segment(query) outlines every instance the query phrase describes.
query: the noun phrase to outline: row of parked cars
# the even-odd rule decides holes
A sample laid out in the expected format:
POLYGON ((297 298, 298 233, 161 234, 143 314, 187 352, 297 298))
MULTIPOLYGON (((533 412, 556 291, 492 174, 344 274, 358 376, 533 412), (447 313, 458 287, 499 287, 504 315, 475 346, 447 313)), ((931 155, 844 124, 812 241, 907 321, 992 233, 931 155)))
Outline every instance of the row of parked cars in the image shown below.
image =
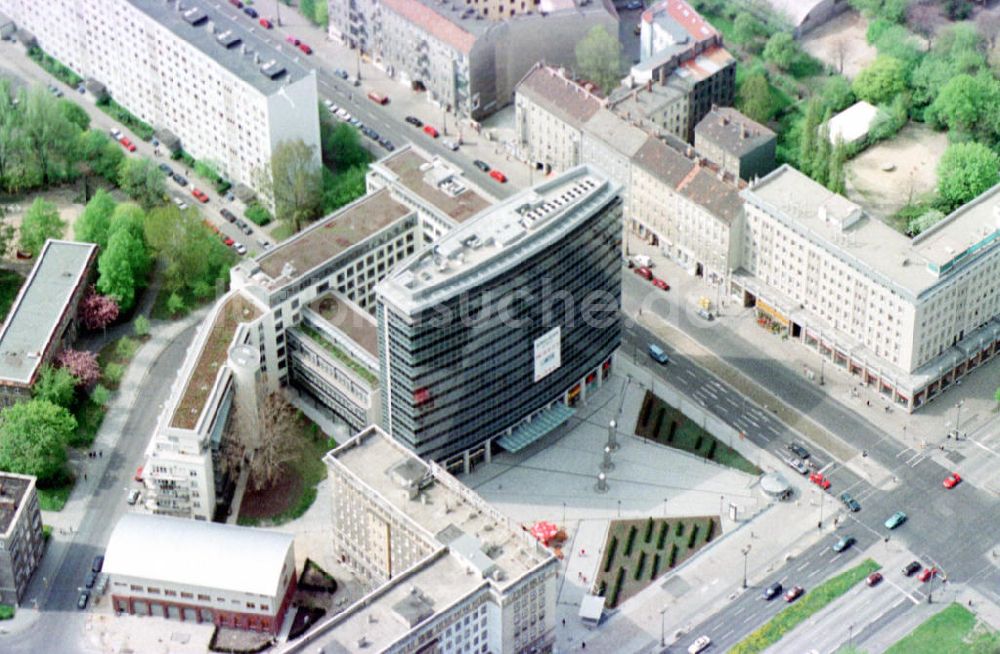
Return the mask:
POLYGON ((327 99, 324 104, 330 113, 337 118, 354 126, 368 138, 376 142, 388 151, 391 152, 396 149, 394 144, 386 137, 382 136, 375 130, 367 126, 357 118, 353 116, 344 108, 327 99))

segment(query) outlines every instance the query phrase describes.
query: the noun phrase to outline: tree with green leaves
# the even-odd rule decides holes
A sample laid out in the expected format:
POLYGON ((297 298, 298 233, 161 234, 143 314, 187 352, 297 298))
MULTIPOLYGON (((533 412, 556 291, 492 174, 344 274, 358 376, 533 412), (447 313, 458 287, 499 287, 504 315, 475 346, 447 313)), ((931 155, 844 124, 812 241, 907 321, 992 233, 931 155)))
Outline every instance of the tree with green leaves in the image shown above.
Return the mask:
POLYGON ((97 288, 103 294, 113 297, 118 303, 122 311, 127 311, 133 306, 137 290, 145 285, 150 263, 145 243, 141 239, 136 237, 127 229, 119 229, 110 236, 107 248, 103 251, 98 260, 98 275, 97 288))
POLYGON ((122 161, 119 171, 118 186, 130 197, 138 202, 143 208, 148 209, 163 203, 166 195, 165 177, 155 162, 148 158, 127 158, 122 161))
POLYGON ((842 195, 846 193, 846 176, 845 165, 847 158, 846 147, 842 139, 838 138, 836 143, 833 148, 829 161, 826 183, 827 188, 833 192, 842 195))
POLYGON ((939 195, 954 208, 971 200, 1000 181, 1000 157, 984 144, 972 142, 951 144, 940 160, 937 170, 939 195))
POLYGON ((77 421, 65 408, 43 399, 35 399, 15 404, 0 411, 0 470, 36 476, 43 483, 59 478, 64 471, 66 460, 66 446, 77 426, 77 421))
POLYGON ((607 93, 619 83, 621 78, 622 56, 622 49, 619 40, 608 33, 604 27, 599 25, 592 28, 585 37, 578 42, 575 47, 575 57, 579 74, 596 84, 603 92, 607 93))
POLYGON ((208 288, 210 293, 218 286, 223 286, 228 278, 228 271, 235 259, 234 253, 202 225, 201 221, 187 213, 181 212, 175 206, 169 205, 151 210, 145 224, 145 239, 165 265, 163 271, 163 287, 168 293, 193 294, 196 288, 208 288))
POLYGON ((32 397, 37 399, 44 400, 68 409, 72 406, 75 396, 75 391, 78 384, 77 378, 66 367, 56 367, 46 363, 41 369, 38 378, 32 388, 32 397))
POLYGON ((273 199, 276 218, 288 224, 293 232, 297 232, 306 224, 320 215, 322 204, 322 185, 321 166, 314 147, 306 145, 300 138, 290 141, 282 141, 275 147, 269 164, 258 175, 258 180, 266 195, 273 199))
POLYGON ((74 144, 80 130, 65 114, 53 96, 40 86, 35 86, 27 93, 21 96, 24 103, 23 118, 23 131, 26 144, 37 166, 42 186, 47 186, 50 182, 66 179, 68 157, 72 154, 66 144, 74 144))
POLYGON ((767 33, 767 29, 758 19, 748 12, 742 10, 736 17, 733 23, 732 33, 732 37, 735 42, 744 46, 748 46, 767 33))
POLYGON ((916 236, 925 231, 945 218, 945 214, 941 211, 936 209, 931 209, 907 222, 907 231, 909 235, 916 236))
POLYGON ((799 168, 806 175, 812 175, 816 152, 817 133, 821 120, 821 109, 819 100, 813 98, 807 103, 805 116, 802 124, 799 142, 800 147, 799 154, 799 168))
POLYGON ((97 243, 102 250, 106 247, 112 216, 116 208, 117 204, 113 197, 103 189, 98 189, 74 224, 74 234, 77 241, 97 243))
POLYGON ((768 122, 774 114, 774 105, 769 84, 766 77, 761 73, 752 73, 744 79, 737 92, 737 108, 743 113, 752 119, 763 124, 768 122))
POLYGON ((820 184, 826 186, 828 181, 828 176, 830 168, 830 160, 832 156, 832 146, 829 134, 829 121, 832 115, 831 111, 827 110, 818 129, 815 150, 815 154, 812 161, 811 172, 811 177, 820 184))
POLYGON ((17 232, 13 225, 8 222, 8 215, 6 209, 0 204, 0 257, 6 256, 15 240, 17 232))
POLYGON ((771 35, 766 44, 762 54, 764 59, 773 64, 783 71, 787 71, 795 61, 799 53, 798 47, 791 33, 783 31, 779 31, 771 35))
POLYGON ((48 239, 61 239, 67 224, 62 219, 55 204, 36 197, 36 199, 24 215, 20 231, 20 249, 34 256, 38 255, 48 239))
POLYGON ((926 116, 940 126, 946 127, 951 131, 967 134, 981 141, 989 142, 995 139, 999 125, 996 116, 996 108, 1000 103, 1000 82, 990 73, 985 71, 975 76, 960 74, 950 79, 941 89, 933 103, 929 107, 926 116))
POLYGON ((11 93, 10 81, 6 79, 0 79, 0 189, 11 190, 16 190, 9 182, 13 169, 19 160, 19 155, 24 152, 23 141, 22 115, 14 103, 11 93))
POLYGON ((65 99, 59 99, 57 102, 58 107, 68 121, 76 126, 82 131, 88 130, 90 125, 90 116, 80 105, 75 102, 65 99))
POLYGON ((873 104, 881 104, 889 101, 906 88, 906 77, 902 63, 895 57, 880 55, 871 64, 861 71, 852 84, 852 89, 858 98, 873 104))
POLYGON ((995 392, 994 397, 994 398, 998 405, 1000 405, 1000 387, 998 387, 995 392))
POLYGON ((330 174, 328 170, 324 170, 324 180, 323 213, 329 213, 352 202, 365 194, 365 186, 366 166, 356 166, 336 175, 330 174))
POLYGON ((370 160, 370 156, 363 146, 357 130, 348 123, 338 122, 334 124, 328 120, 322 120, 321 125, 321 147, 323 160, 337 172, 343 171, 356 166, 367 164, 370 160))
POLYGON ((117 183, 120 166, 125 156, 122 149, 118 143, 112 140, 103 132, 89 130, 80 134, 75 148, 78 158, 88 162, 93 172, 112 183, 117 183))
POLYGON ((824 108, 828 108, 835 112, 841 111, 851 105, 855 100, 854 95, 849 82, 844 76, 836 75, 829 78, 824 84, 820 93, 820 98, 824 108))

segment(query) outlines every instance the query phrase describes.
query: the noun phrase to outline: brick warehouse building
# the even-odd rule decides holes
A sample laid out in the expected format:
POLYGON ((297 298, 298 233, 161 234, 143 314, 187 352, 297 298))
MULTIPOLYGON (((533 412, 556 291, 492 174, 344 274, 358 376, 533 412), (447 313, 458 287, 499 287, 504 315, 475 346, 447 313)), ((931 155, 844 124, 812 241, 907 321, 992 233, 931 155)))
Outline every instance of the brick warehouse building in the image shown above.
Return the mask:
POLYGON ((277 634, 297 585, 292 534, 157 515, 131 513, 123 516, 113 530, 106 552, 104 571, 108 578, 115 612, 199 622, 210 622, 220 626, 277 634))

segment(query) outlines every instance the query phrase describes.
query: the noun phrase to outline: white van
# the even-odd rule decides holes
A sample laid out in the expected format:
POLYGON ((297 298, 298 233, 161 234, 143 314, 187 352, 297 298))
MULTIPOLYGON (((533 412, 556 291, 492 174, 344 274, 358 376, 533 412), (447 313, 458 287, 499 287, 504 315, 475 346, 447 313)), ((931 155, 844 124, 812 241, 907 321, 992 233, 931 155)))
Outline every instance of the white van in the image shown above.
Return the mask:
POLYGON ((646 255, 636 255, 631 258, 635 264, 640 267, 645 267, 649 268, 653 266, 653 263, 650 257, 646 255))

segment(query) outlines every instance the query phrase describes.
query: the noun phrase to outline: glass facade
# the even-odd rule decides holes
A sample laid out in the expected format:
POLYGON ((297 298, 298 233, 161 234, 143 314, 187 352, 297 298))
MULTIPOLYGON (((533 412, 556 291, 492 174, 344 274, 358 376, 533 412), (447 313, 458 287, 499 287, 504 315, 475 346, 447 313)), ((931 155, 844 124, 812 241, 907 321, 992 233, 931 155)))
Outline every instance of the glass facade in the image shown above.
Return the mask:
POLYGON ((537 410, 558 399, 611 356, 620 343, 621 259, 621 200, 615 196, 596 209, 558 242, 523 260, 501 274, 485 280, 468 293, 452 297, 411 317, 403 315, 380 299, 377 306, 383 429, 420 455, 442 462, 503 432, 537 410), (557 326, 561 328, 560 366, 536 382, 536 340, 557 326))

